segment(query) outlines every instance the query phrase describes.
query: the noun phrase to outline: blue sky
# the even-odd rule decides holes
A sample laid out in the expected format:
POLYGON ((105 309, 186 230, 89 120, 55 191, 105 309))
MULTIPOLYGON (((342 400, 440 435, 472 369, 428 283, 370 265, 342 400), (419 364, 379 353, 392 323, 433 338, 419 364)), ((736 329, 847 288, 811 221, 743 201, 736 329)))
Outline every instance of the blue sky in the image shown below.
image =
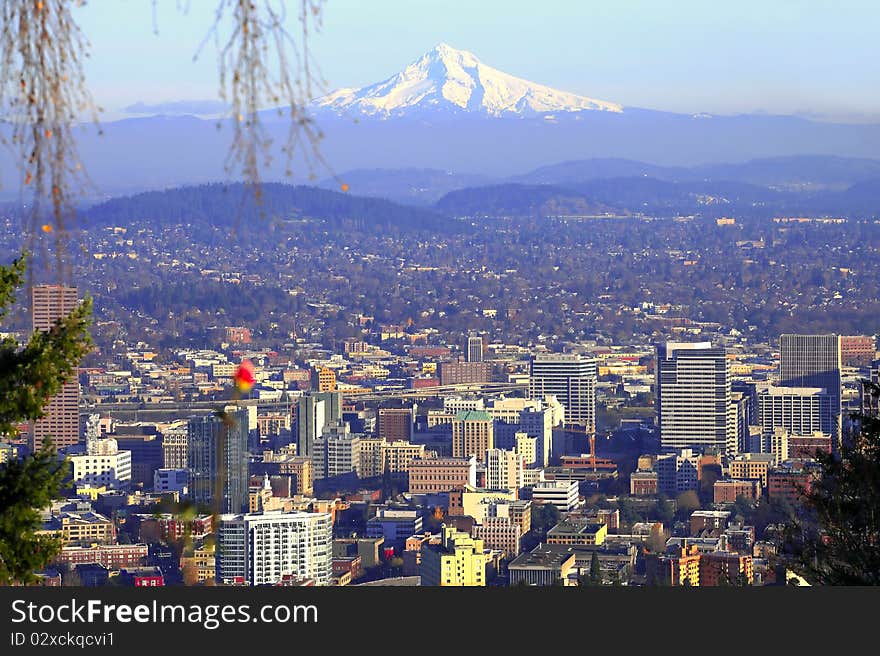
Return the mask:
MULTIPOLYGON (((440 41, 475 53, 483 62, 512 74, 561 89, 627 105, 682 112, 738 113, 759 111, 810 114, 847 120, 880 119, 880 45, 875 29, 880 23, 880 2, 863 0, 740 0, 733 2, 697 0, 326 0, 321 31, 314 37, 313 50, 329 89, 369 84, 391 76, 440 41)), ((158 34, 153 33, 153 0, 93 0, 74 14, 92 43, 92 57, 86 73, 95 98, 105 109, 105 119, 116 118, 128 104, 217 98, 216 49, 209 41, 197 62, 192 58, 212 23, 216 0, 155 0, 158 34)))

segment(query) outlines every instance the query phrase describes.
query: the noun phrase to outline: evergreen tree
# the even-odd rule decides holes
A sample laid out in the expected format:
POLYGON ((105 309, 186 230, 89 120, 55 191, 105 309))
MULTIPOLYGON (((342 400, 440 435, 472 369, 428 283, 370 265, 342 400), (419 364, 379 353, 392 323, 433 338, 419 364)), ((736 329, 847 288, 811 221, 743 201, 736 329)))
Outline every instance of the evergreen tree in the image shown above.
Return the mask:
POLYGON ((592 554, 590 568, 590 580, 592 585, 597 585, 601 584, 601 579, 602 581, 600 564, 597 552, 594 551, 592 554))
MULTIPOLYGON (((858 428, 843 440, 838 454, 815 453, 820 475, 803 492, 804 502, 787 524, 783 541, 783 551, 789 558, 789 564, 812 583, 831 585, 880 585, 880 416, 875 412, 855 415, 858 428)), ((880 386, 864 381, 865 396, 880 394, 880 386)))
MULTIPOLYGON (((87 329, 91 312, 91 300, 87 299, 68 316, 60 320, 47 332, 36 331, 23 346, 10 337, 0 340, 0 437, 14 434, 18 424, 40 418, 46 404, 76 372, 78 364, 90 347, 91 341, 87 329)), ((40 450, 20 460, 12 459, 0 466, 0 584, 27 584, 35 579, 34 572, 46 566, 60 549, 60 540, 37 533, 41 526, 40 510, 48 506, 59 495, 67 470, 65 463, 59 459, 50 440, 46 440, 40 450)), ((9 266, 0 266, 0 320, 4 317, 23 282, 27 257, 23 255, 9 266)))

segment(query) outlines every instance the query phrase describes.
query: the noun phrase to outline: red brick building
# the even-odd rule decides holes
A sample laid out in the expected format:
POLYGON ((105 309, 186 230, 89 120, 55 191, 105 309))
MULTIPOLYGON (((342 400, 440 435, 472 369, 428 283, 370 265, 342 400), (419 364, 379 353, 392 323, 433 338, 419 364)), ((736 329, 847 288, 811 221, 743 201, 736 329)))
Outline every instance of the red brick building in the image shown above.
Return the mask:
POLYGON ((387 441, 404 441, 409 442, 412 436, 414 417, 412 408, 379 408, 378 413, 378 437, 387 441))
POLYGON ((440 386, 440 382, 439 378, 431 376, 432 377, 413 377, 410 381, 410 389, 421 389, 440 386))
POLYGON ((64 564, 73 567, 80 564, 99 564, 111 570, 136 567, 143 565, 148 554, 148 548, 146 544, 127 544, 123 545, 102 545, 91 547, 64 547, 53 561, 57 564, 64 564))
POLYGON ((659 486, 659 480, 657 472, 633 472, 630 478, 630 493, 634 496, 653 496, 658 494, 659 486))
POLYGON ((861 366, 870 365, 876 356, 876 345, 872 336, 858 335, 860 336, 840 336, 840 348, 841 364, 845 366, 861 366))
POLYGON ((700 587, 707 587, 729 584, 736 585, 743 583, 752 584, 754 577, 753 561, 751 556, 725 551, 715 551, 701 554, 699 563, 700 575, 700 587))
POLYGON ((810 492, 812 477, 812 473, 804 469, 786 468, 772 469, 768 474, 768 498, 773 499, 784 499, 794 505, 802 502, 803 496, 810 492))
POLYGON ((716 481, 713 488, 714 503, 718 504, 725 503, 734 503, 739 495, 751 500, 759 499, 762 491, 760 481, 756 480, 729 479, 716 481))
POLYGON ((350 575, 352 581, 360 577, 363 571, 361 556, 357 555, 348 557, 337 557, 332 560, 332 571, 335 576, 346 573, 350 575))
POLYGON ((788 438, 788 457, 792 459, 799 459, 814 458, 817 450, 827 453, 831 453, 832 447, 832 441, 829 435, 819 433, 814 435, 790 435, 788 438))
POLYGON ((492 369, 492 364, 488 362, 441 362, 439 366, 439 375, 441 386, 476 383, 486 383, 491 381, 492 369))
POLYGON ((432 459, 415 459, 411 461, 409 469, 409 493, 414 494, 427 494, 460 490, 466 485, 475 483, 475 460, 466 458, 436 458, 432 459))
POLYGON ((119 573, 120 580, 123 584, 135 587, 162 587, 165 585, 163 576, 159 567, 143 567, 139 568, 123 569, 119 573))
POLYGON ((180 520, 168 515, 160 517, 142 516, 139 526, 139 539, 143 542, 174 541, 188 537, 194 539, 200 539, 213 532, 213 519, 209 514, 189 520, 180 520))
POLYGON ((251 332, 249 328, 243 327, 225 327, 224 334, 224 341, 233 344, 251 344, 251 332))

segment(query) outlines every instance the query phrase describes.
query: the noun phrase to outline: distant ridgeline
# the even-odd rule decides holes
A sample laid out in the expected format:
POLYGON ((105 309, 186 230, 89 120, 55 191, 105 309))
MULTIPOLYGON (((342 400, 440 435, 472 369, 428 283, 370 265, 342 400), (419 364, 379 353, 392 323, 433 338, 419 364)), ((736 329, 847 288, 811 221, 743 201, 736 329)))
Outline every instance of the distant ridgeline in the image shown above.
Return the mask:
POLYGON ((351 230, 383 229, 444 231, 465 229, 465 224, 448 218, 429 209, 404 206, 382 199, 360 197, 313 187, 266 183, 261 186, 261 202, 257 202, 253 190, 241 183, 227 184, 219 183, 146 192, 112 199, 83 210, 80 216, 80 227, 111 225, 127 226, 146 225, 163 226, 189 224, 196 226, 264 229, 279 222, 310 220, 322 222, 327 227, 351 230))
POLYGON ((712 219, 726 215, 735 216, 740 219, 767 219, 778 216, 846 216, 854 218, 872 218, 880 214, 880 180, 859 182, 843 190, 799 191, 779 190, 737 181, 669 181, 646 177, 600 179, 552 184, 530 184, 514 183, 452 190, 438 200, 434 207, 451 216, 516 216, 549 217, 647 214, 651 216, 699 215, 712 219))

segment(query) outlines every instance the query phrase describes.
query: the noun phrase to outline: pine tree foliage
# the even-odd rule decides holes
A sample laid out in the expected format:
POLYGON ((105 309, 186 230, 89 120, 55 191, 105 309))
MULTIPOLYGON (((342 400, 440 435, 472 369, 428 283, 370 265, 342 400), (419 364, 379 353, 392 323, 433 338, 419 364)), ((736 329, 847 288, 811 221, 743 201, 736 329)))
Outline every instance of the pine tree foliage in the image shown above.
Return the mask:
MULTIPOLYGON (((10 336, 0 340, 0 436, 13 435, 18 424, 41 417, 46 404, 76 372, 77 366, 92 344, 88 331, 91 312, 91 300, 87 299, 68 316, 60 320, 47 332, 36 331, 23 346, 10 336)), ((20 460, 14 459, 0 465, 0 585, 25 584, 35 580, 34 572, 45 567, 62 546, 57 538, 38 534, 42 524, 40 512, 59 496, 67 470, 65 462, 59 458, 51 442, 47 439, 42 449, 20 460)), ((26 269, 26 255, 22 256, 7 266, 0 266, 0 320, 4 317, 23 282, 26 269)))
MULTIPOLYGON (((880 418, 875 411, 856 415, 858 428, 844 440, 838 454, 816 453, 821 473, 804 492, 804 505, 788 524, 783 545, 792 567, 812 583, 828 585, 880 585, 880 418)), ((880 392, 879 386, 865 381, 865 395, 875 398, 880 392)))

